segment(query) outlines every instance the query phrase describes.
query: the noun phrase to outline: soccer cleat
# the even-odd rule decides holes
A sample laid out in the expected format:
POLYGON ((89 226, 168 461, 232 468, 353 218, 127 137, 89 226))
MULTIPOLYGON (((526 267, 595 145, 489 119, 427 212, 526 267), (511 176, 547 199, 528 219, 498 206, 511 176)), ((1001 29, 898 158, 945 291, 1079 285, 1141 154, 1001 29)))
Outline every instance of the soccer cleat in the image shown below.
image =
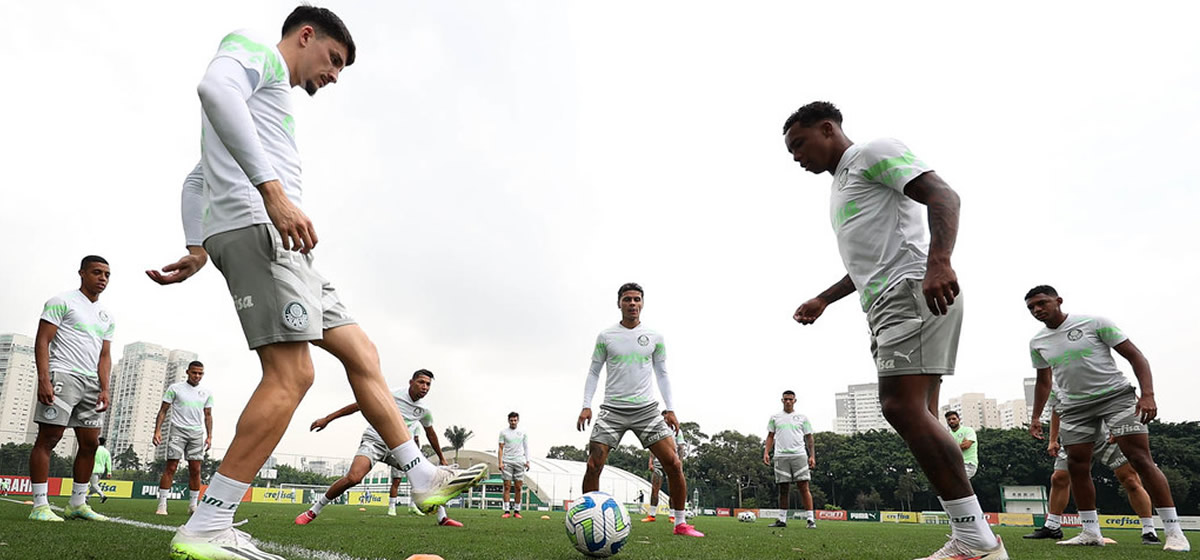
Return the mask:
POLYGON ((1163 548, 1164 551, 1186 552, 1190 551, 1190 544, 1185 535, 1181 533, 1176 534, 1168 534, 1166 537, 1166 543, 1163 548))
POLYGON ((387 510, 386 514, 393 517, 397 516, 397 513, 395 507, 389 507, 387 510))
POLYGON ((642 519, 641 518, 641 522, 655 522, 657 518, 653 515, 648 515, 642 519))
POLYGON ((438 526, 457 527, 463 527, 463 523, 459 522, 448 517, 438 522, 438 526))
POLYGON ((1162 544, 1162 542, 1157 535, 1156 532, 1148 531, 1141 534, 1141 540, 1142 544, 1147 545, 1158 545, 1162 544))
POLYGON ((222 530, 198 532, 189 531, 186 527, 180 526, 171 542, 171 550, 170 559, 175 560, 286 560, 282 557, 261 551, 253 543, 249 535, 232 527, 222 530))
POLYGON ((1060 541, 1056 544, 1067 546, 1105 546, 1104 538, 1098 533, 1092 533, 1084 531, 1070 539, 1060 541))
POLYGON ((156 509, 155 514, 157 515, 164 516, 168 515, 168 512, 166 506, 160 506, 156 509))
POLYGON ((310 510, 306 510, 295 518, 294 523, 298 525, 306 525, 316 519, 317 514, 310 510))
POLYGON ((511 514, 507 511, 503 513, 504 514, 500 517, 503 519, 506 519, 511 517, 511 514))
POLYGON ((674 526, 673 534, 679 536, 704 537, 704 534, 696 530, 694 526, 684 523, 682 523, 674 526))
POLYGON ((108 497, 107 495, 102 495, 100 500, 101 504, 103 504, 107 501, 108 497))
POLYGON ((818 527, 817 526, 814 520, 810 519, 808 519, 806 524, 806 528, 810 529, 814 529, 818 527))
POLYGON ((64 519, 79 519, 95 521, 109 521, 108 517, 93 511, 86 503, 79 506, 74 506, 68 505, 65 509, 64 519))
POLYGON ((1061 528, 1048 529, 1044 526, 1037 529, 1033 532, 1023 536, 1024 539, 1048 539, 1063 540, 1063 534, 1061 528))
POLYGON ((426 490, 418 491, 414 489, 412 497, 419 510, 428 513, 445 504, 468 488, 476 484, 488 474, 487 464, 479 463, 467 469, 456 469, 449 467, 438 467, 433 484, 426 490))
POLYGON ((513 513, 513 517, 517 519, 521 519, 523 518, 520 513, 521 512, 517 511, 513 513))
POLYGON ((34 507, 27 519, 38 521, 61 522, 65 520, 53 512, 49 505, 34 507))
POLYGON ((776 520, 776 521, 769 525, 767 526, 770 528, 786 528, 788 524, 784 521, 780 520, 776 520))
POLYGON ((189 515, 194 513, 197 509, 197 503, 192 502, 194 503, 189 503, 188 510, 189 515))
POLYGON ((940 549, 931 555, 919 560, 1009 560, 1006 549, 1000 537, 996 535, 997 545, 992 549, 974 549, 954 536, 950 536, 949 541, 940 549))

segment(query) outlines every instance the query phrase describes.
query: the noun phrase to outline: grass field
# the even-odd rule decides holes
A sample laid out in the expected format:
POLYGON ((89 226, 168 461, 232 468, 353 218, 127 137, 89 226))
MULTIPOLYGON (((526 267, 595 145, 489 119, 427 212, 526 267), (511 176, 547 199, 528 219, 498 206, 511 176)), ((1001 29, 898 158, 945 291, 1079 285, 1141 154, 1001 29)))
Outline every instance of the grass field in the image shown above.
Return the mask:
MULTIPOLYGON (((562 512, 550 512, 550 520, 540 520, 541 513, 528 511, 523 520, 500 520, 498 511, 450 510, 451 516, 467 525, 462 528, 437 527, 433 518, 404 514, 388 518, 378 506, 363 512, 352 506, 329 506, 315 522, 307 526, 294 526, 293 519, 305 506, 246 503, 239 508, 237 519, 250 519, 242 528, 266 544, 262 547, 291 559, 352 560, 384 558, 400 560, 417 553, 435 553, 451 559, 582 559, 565 536, 562 512)), ((650 525, 635 522, 627 545, 617 558, 637 560, 672 558, 703 559, 909 559, 927 555, 943 544, 948 527, 824 521, 817 530, 807 530, 797 521, 785 530, 767 529, 768 519, 749 525, 730 518, 702 517, 695 524, 709 536, 702 539, 672 537, 666 518, 650 525)), ((74 560, 115 560, 166 558, 172 529, 186 520, 186 502, 172 501, 172 516, 153 516, 154 500, 112 500, 96 507, 99 512, 143 525, 73 521, 53 524, 26 520, 30 506, 0 499, 0 559, 74 560)), ((1127 559, 1172 557, 1158 547, 1142 546, 1137 530, 1109 530, 1105 534, 1120 543, 1103 549, 1060 547, 1045 541, 1027 541, 1020 538, 1029 528, 998 527, 1012 559, 1127 559)), ((65 505, 65 499, 51 501, 56 505, 65 505)), ((1067 530, 1068 537, 1078 530, 1067 530)))

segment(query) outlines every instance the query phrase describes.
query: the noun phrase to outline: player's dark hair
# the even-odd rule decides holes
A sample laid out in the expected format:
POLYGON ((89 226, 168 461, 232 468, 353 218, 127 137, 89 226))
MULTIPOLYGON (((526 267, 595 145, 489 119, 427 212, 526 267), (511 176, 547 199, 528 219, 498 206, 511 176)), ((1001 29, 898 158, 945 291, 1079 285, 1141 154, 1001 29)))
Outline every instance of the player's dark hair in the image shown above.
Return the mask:
POLYGON ((194 367, 198 367, 203 368, 204 364, 201 362, 197 360, 193 360, 188 364, 187 369, 190 369, 194 367))
POLYGON ((99 445, 103 446, 104 445, 106 444, 106 438, 102 436, 98 438, 99 445))
POLYGON ((434 374, 430 371, 426 369, 419 369, 413 373, 411 379, 416 379, 420 376, 426 376, 430 378, 430 379, 434 379, 434 374))
POLYGON ((944 416, 948 419, 951 416, 961 417, 957 411, 951 410, 946 412, 944 416))
POLYGON ((1039 285, 1029 290, 1023 299, 1027 300, 1037 295, 1042 294, 1057 298, 1059 294, 1057 292, 1052 286, 1046 285, 1039 285))
POLYGON ((642 287, 638 284, 634 282, 622 284, 618 290, 618 299, 627 291, 636 291, 644 296, 644 291, 642 287))
POLYGON ((508 419, 515 418, 513 417, 519 418, 519 414, 517 412, 513 411, 514 412, 510 412, 507 417, 508 419))
POLYGON ((795 395, 794 391, 790 390, 785 390, 782 394, 783 396, 787 396, 790 395, 794 397, 795 395))
POLYGON ((107 265, 109 264, 107 260, 100 256, 94 255, 89 255, 84 257, 81 261, 80 267, 79 271, 84 271, 90 263, 101 263, 107 265))
POLYGON ((346 68, 354 63, 356 56, 356 46, 344 22, 329 9, 306 5, 299 5, 286 19, 282 28, 282 35, 285 36, 306 24, 311 25, 318 34, 330 37, 347 48, 346 68))
POLYGON ((794 124, 799 124, 803 127, 809 127, 823 120, 830 120, 838 124, 840 128, 843 121, 843 117, 840 111, 834 104, 824 101, 815 101, 801 107, 794 112, 785 122, 783 129, 784 135, 794 124))

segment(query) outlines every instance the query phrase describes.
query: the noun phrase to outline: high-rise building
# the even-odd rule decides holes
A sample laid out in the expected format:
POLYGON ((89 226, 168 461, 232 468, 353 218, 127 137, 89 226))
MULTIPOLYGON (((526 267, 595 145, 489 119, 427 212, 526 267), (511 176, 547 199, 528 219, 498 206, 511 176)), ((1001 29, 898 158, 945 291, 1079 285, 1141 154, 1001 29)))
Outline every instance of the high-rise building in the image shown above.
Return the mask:
MULTIPOLYGON (((163 385, 159 393, 160 401, 162 395, 168 387, 178 382, 183 382, 187 380, 187 368, 189 363, 197 359, 198 355, 196 353, 184 350, 171 350, 168 356, 163 385)), ((173 428, 169 421, 164 421, 161 434, 164 441, 169 441, 173 428)), ((166 459, 167 445, 160 445, 155 448, 154 459, 166 459)))
POLYGON ((105 429, 109 448, 115 458, 131 446, 143 465, 154 460, 156 450, 153 444, 154 426, 169 375, 173 378, 178 376, 178 365, 182 361, 184 371, 189 360, 196 358, 194 353, 178 350, 170 350, 160 345, 146 342, 135 342, 124 346, 122 355, 113 369, 110 384, 111 405, 105 429))
POLYGON ((846 392, 835 393, 835 408, 834 431, 839 434, 848 435, 864 432, 872 429, 894 431, 883 416, 878 393, 878 383, 849 385, 846 392))
POLYGON ((1021 428, 1029 424, 1028 408, 1024 399, 1016 399, 997 404, 997 409, 999 416, 999 428, 1004 429, 1021 428))
MULTIPOLYGON (((1035 395, 1036 381, 1036 377, 1024 378, 1024 387, 1026 407, 1026 413, 1027 423, 1033 416, 1033 410, 1035 395)), ((1043 412, 1041 419, 1047 430, 1049 425, 1051 414, 1049 406, 1043 408, 1043 412)))
POLYGON ((959 413, 961 424, 976 428, 1000 428, 1000 418, 995 399, 988 398, 982 393, 965 393, 961 396, 949 398, 949 404, 941 406, 942 415, 951 410, 959 413))
MULTIPOLYGON (((0 335, 0 443, 35 443, 39 426, 33 419, 36 406, 37 390, 37 374, 33 338, 22 334, 11 333, 0 335)), ((54 449, 55 454, 64 457, 72 457, 77 445, 73 430, 67 430, 54 449)))

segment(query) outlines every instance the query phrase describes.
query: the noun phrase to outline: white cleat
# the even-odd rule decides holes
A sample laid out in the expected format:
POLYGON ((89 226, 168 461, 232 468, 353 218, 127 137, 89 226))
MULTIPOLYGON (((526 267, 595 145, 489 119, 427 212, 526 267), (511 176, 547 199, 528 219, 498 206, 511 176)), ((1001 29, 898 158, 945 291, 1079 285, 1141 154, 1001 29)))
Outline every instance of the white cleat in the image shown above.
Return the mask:
POLYGON ((467 469, 459 469, 443 466, 439 467, 432 485, 427 489, 418 491, 414 489, 411 495, 413 500, 420 511, 428 513, 452 499, 468 488, 476 484, 487 475, 488 469, 486 463, 479 463, 467 469))
POLYGON ((161 506, 156 509, 155 514, 156 515, 165 516, 169 515, 166 507, 165 506, 161 506))
POLYGON ((1190 544, 1185 535, 1183 533, 1172 535, 1167 535, 1165 544, 1163 548, 1164 551, 1186 552, 1190 551, 1190 544))
POLYGON ((231 527, 223 530, 199 532, 192 532, 181 525, 171 542, 171 560, 286 560, 280 556, 264 552, 257 548, 248 534, 231 527))
POLYGON ((1071 546, 1105 546, 1105 539, 1098 533, 1092 533, 1085 531, 1070 539, 1057 542, 1058 545, 1071 546))
POLYGON ((991 549, 979 549, 973 548, 952 535, 948 542, 940 549, 929 556, 918 560, 1010 560, 1001 538, 996 536, 997 546, 991 549))

